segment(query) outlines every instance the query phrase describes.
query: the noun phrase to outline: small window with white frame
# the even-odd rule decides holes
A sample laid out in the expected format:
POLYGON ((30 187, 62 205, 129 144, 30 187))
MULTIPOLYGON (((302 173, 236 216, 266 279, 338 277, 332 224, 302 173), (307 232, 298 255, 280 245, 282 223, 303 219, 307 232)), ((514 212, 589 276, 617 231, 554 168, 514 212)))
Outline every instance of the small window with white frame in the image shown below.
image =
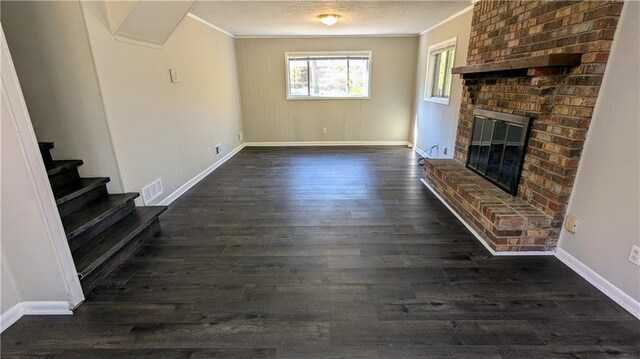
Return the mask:
POLYGON ((285 53, 286 69, 287 99, 291 100, 302 99, 370 99, 371 59, 371 51, 357 51, 355 52, 323 52, 285 53))
POLYGON ((452 75, 451 71, 455 60, 455 56, 457 37, 440 43, 433 45, 428 48, 428 56, 425 87, 425 100, 428 101, 446 105, 449 105, 450 94, 451 90, 452 75))

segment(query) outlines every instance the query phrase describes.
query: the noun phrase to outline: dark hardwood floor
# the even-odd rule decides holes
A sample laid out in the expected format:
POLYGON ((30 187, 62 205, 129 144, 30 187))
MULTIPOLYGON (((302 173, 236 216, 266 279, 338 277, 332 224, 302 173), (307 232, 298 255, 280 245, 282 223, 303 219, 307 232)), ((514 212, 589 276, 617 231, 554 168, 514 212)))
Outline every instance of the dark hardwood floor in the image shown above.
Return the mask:
POLYGON ((100 283, 73 316, 25 317, 1 335, 3 357, 72 358, 543 358, 640 358, 640 322, 610 300, 553 257, 492 257, 451 213, 418 181, 422 172, 412 151, 401 147, 320 148, 246 148, 171 205, 161 218, 162 236, 152 239, 135 257, 100 283))

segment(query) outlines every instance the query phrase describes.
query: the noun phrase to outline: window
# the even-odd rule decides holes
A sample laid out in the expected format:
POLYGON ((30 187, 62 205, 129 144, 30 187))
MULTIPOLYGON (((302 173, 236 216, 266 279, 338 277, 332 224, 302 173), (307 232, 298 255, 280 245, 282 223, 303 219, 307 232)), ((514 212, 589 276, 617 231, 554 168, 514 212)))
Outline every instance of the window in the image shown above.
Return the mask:
POLYGON ((370 73, 371 51, 363 52, 334 52, 312 53, 286 53, 287 99, 331 99, 370 98, 370 73))
POLYGON ((449 105, 449 101, 452 75, 451 72, 454 62, 457 37, 429 47, 428 52, 428 58, 425 91, 425 100, 442 104, 449 105))

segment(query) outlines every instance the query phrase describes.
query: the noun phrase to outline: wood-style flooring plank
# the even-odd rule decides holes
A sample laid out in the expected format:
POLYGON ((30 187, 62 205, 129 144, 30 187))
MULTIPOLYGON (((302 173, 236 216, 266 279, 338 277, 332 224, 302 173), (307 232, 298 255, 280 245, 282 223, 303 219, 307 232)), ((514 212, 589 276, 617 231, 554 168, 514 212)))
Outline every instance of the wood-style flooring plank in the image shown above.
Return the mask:
POLYGON ((108 358, 248 358, 311 359, 342 358, 367 359, 447 358, 472 359, 577 358, 640 358, 640 322, 553 257, 493 257, 419 180, 423 175, 415 154, 405 147, 330 147, 256 148, 247 147, 176 200, 160 219, 162 235, 147 242, 135 256, 99 284, 72 316, 25 316, 2 334, 0 346, 3 358, 103 359, 108 358))

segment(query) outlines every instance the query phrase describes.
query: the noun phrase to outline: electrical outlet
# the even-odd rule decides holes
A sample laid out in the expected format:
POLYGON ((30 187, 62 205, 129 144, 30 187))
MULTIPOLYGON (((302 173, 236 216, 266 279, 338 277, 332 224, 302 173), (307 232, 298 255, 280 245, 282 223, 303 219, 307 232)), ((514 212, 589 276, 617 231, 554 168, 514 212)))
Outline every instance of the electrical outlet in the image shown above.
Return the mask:
POLYGON ((634 245, 632 245, 632 247, 628 260, 632 263, 638 266, 640 266, 640 246, 634 245))
POLYGON ((242 142, 243 138, 243 132, 241 131, 239 132, 238 133, 238 142, 242 142))
POLYGON ((219 155, 221 152, 221 144, 219 144, 215 146, 215 151, 216 155, 219 155))
POLYGON ((324 134, 328 133, 327 132, 327 128, 322 128, 323 135, 324 134))
POLYGON ((576 233, 578 229, 578 218, 573 215, 569 214, 566 216, 565 223, 565 229, 571 233, 576 233))

